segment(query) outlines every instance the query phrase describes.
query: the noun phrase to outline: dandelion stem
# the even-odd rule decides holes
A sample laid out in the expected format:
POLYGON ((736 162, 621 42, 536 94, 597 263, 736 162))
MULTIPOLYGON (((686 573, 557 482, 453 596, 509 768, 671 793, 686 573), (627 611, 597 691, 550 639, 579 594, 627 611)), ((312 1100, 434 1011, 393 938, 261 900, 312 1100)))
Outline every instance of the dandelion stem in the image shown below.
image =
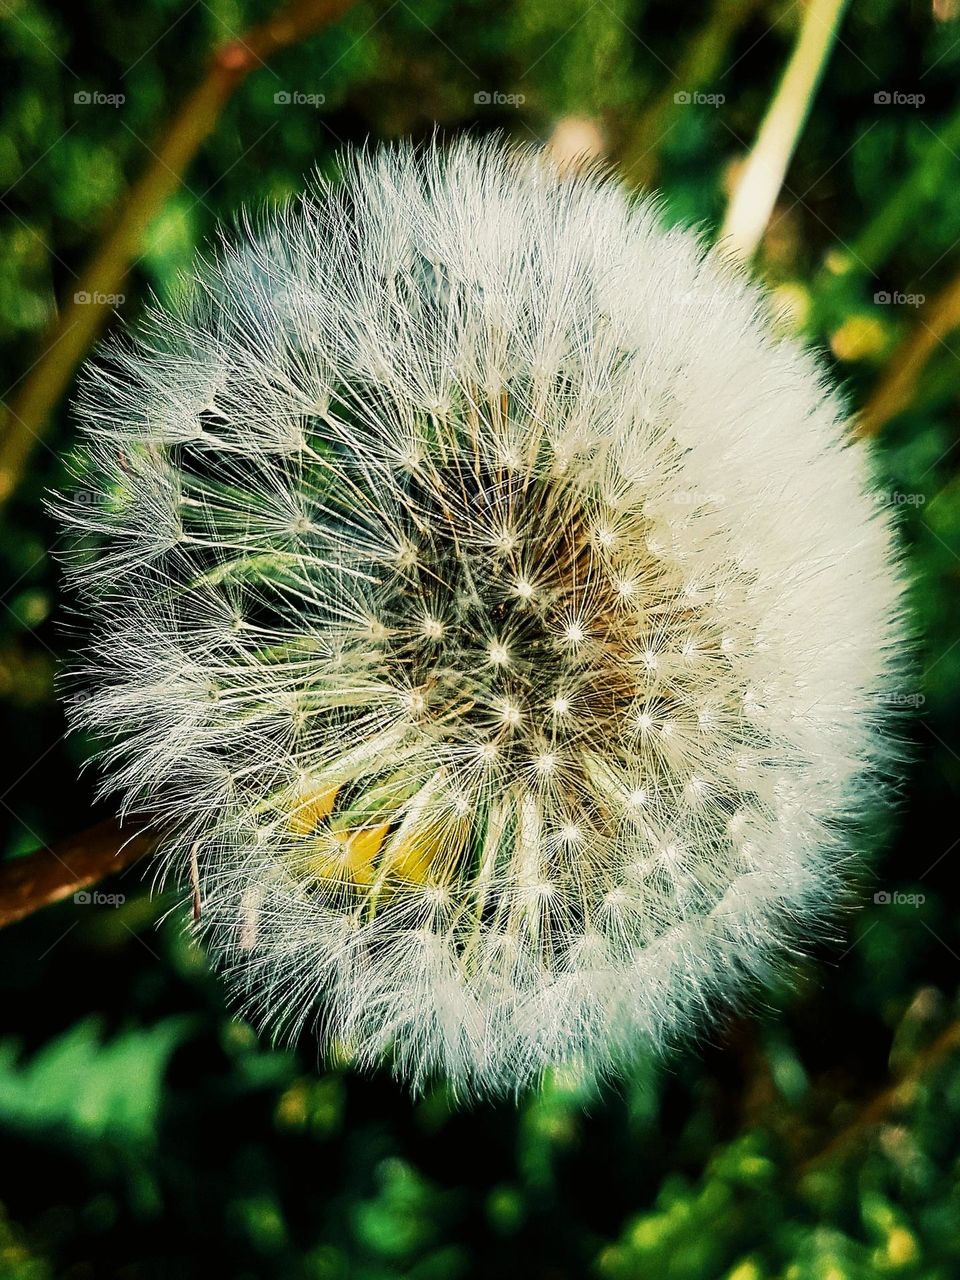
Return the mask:
POLYGON ((810 0, 805 9, 796 45, 762 123, 757 139, 740 176, 730 202, 719 237, 736 256, 747 259, 753 256, 764 234, 840 25, 848 0, 810 0))

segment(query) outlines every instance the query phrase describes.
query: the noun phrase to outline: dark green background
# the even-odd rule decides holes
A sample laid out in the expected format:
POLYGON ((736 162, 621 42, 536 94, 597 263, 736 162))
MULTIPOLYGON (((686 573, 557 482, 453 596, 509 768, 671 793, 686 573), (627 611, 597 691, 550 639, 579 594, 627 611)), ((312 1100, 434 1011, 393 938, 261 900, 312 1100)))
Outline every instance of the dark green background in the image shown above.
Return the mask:
MULTIPOLYGON (((883 429, 877 453, 885 491, 901 510, 917 645, 904 696, 919 705, 901 724, 910 755, 893 809, 877 814, 861 843, 874 865, 837 922, 835 940, 797 962, 794 977, 678 1055, 593 1098, 562 1077, 518 1102, 458 1109, 440 1088, 414 1101, 384 1073, 368 1079, 318 1061, 314 1046, 275 1052, 229 1015, 221 988, 164 900, 150 899, 140 868, 102 888, 126 896, 122 906, 62 904, 0 934, 0 1275, 15 1277, 308 1277, 312 1280, 474 1277, 658 1277, 814 1280, 960 1276, 960 1071, 940 1039, 957 1020, 960 938, 956 907, 960 531, 958 334, 937 345, 911 404, 883 429), (895 1105, 868 1110, 871 1098, 905 1073, 912 1083, 895 1105), (925 895, 920 906, 875 903, 877 890, 925 895), (832 1135, 859 1126, 835 1149, 832 1135)), ((637 178, 657 153, 666 217, 717 230, 734 163, 751 144, 795 36, 800 4, 747 3, 724 48, 724 5, 606 0, 401 0, 357 6, 342 22, 249 77, 150 230, 118 310, 134 318, 150 289, 164 294, 221 217, 295 192, 312 165, 332 170, 340 143, 498 128, 520 139, 545 139, 560 116, 582 112, 603 121, 611 156, 637 178), (693 40, 712 23, 700 88, 726 98, 721 106, 674 106, 672 93, 697 86, 684 68, 693 40), (325 94, 323 108, 274 104, 283 90, 325 94), (525 95, 520 107, 476 105, 480 90, 525 95)), ((960 270, 960 20, 949 19, 950 4, 859 0, 849 10, 757 264, 796 323, 827 352, 854 405, 863 404, 899 341, 922 321, 914 307, 875 304, 878 290, 935 296, 960 270), (920 107, 877 104, 880 90, 924 94, 920 107)), ((201 74, 210 49, 270 11, 246 0, 0 1, 0 327, 3 389, 20 379, 40 351, 43 331, 177 104, 201 74), (79 90, 126 95, 120 107, 75 104, 79 90)), ((91 744, 65 738, 52 676, 70 645, 43 493, 63 480, 59 457, 73 437, 64 405, 2 520, 0 557, 0 738, 7 748, 0 802, 7 857, 82 829, 106 811, 93 804, 94 770, 79 773, 91 744)))

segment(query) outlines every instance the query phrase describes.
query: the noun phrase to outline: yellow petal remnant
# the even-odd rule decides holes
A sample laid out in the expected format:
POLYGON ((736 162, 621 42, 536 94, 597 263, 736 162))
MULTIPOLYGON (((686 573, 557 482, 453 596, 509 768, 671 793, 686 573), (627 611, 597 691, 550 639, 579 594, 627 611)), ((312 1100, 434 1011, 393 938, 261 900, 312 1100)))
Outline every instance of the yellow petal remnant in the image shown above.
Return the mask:
POLYGON ((403 881, 421 884, 430 879, 436 880, 442 878, 443 872, 449 869, 464 840, 466 832, 463 823, 448 823, 413 831, 400 837, 385 854, 385 865, 391 876, 403 881), (437 862, 439 856, 443 862, 437 862))
POLYGON ((389 828, 389 822, 375 826, 359 828, 354 830, 326 833, 320 840, 316 854, 304 860, 300 865, 303 871, 320 878, 363 885, 370 885, 374 878, 374 862, 389 828))
POLYGON ((305 791, 296 801, 295 806, 288 819, 288 827, 294 834, 305 835, 313 834, 319 826, 331 814, 338 792, 338 786, 325 786, 305 791))
POLYGON ((387 863, 391 875, 408 882, 421 883, 426 880, 430 865, 439 848, 437 838, 428 834, 421 834, 408 837, 396 845, 390 852, 387 863))

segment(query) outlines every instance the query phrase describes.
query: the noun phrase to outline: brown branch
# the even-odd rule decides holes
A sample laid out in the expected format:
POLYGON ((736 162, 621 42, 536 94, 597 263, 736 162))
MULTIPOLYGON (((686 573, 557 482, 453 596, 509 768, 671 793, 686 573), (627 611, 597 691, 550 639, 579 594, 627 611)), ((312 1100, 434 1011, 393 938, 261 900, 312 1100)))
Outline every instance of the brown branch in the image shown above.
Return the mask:
POLYGON ((939 347, 945 347, 945 337, 960 325, 960 273, 919 314, 915 327, 894 352, 883 375, 854 424, 854 433, 861 437, 876 436, 887 423, 908 407, 913 397, 920 375, 939 347))
POLYGON ((922 1051, 915 1056, 896 1080, 876 1095, 857 1112, 853 1119, 829 1140, 826 1145, 799 1164, 798 1173, 802 1175, 833 1157, 844 1153, 859 1140, 864 1138, 882 1124, 894 1111, 913 1102, 919 1084, 924 1074, 960 1048, 960 1019, 952 1022, 922 1051))
POLYGON ((155 836, 145 827, 134 824, 122 831, 115 819, 108 819, 85 831, 62 842, 29 855, 0 861, 0 928, 15 922, 43 907, 54 903, 127 867, 150 851, 155 843, 155 836))
POLYGON ((119 293, 149 225, 167 198, 179 185, 186 169, 215 126, 226 103, 246 77, 275 54, 338 20, 356 0, 291 0, 271 20, 216 48, 204 77, 181 106, 152 153, 151 162, 128 192, 117 220, 74 285, 42 342, 42 355, 24 379, 19 392, 6 411, 0 442, 0 506, 14 493, 32 451, 43 434, 50 414, 63 394, 75 370, 105 324, 110 308, 80 298, 94 299, 119 293))

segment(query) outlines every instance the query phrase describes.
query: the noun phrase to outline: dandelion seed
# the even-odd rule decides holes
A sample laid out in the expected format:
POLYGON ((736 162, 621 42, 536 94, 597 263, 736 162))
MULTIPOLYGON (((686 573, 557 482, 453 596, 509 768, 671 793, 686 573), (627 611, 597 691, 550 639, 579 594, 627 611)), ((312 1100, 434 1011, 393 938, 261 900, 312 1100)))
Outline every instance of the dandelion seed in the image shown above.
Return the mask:
POLYGON ((513 703, 508 701, 503 703, 500 714, 504 723, 510 726, 514 727, 520 724, 522 718, 520 709, 513 703))
POLYGON ((342 185, 321 184, 248 237, 222 244, 171 314, 151 313, 140 336, 112 342, 83 380, 78 493, 58 505, 75 540, 67 568, 94 628, 71 721, 100 736, 108 782, 132 808, 152 813, 164 833, 163 864, 203 900, 198 926, 253 1021, 294 1035, 311 1025, 373 1064, 389 1039, 394 1068, 418 1088, 439 1072, 463 1093, 514 1092, 564 1064, 601 1075, 642 1048, 672 1040, 808 934, 844 877, 845 843, 891 735, 877 726, 878 696, 890 689, 901 632, 894 546, 886 509, 873 501, 864 447, 844 433, 845 410, 812 357, 767 330, 760 293, 686 234, 660 229, 654 208, 594 173, 558 178, 543 156, 467 140, 445 153, 402 148, 347 157, 342 185), (695 325, 681 300, 696 292, 714 299, 695 325), (690 494, 723 494, 738 502, 690 502, 690 494))

